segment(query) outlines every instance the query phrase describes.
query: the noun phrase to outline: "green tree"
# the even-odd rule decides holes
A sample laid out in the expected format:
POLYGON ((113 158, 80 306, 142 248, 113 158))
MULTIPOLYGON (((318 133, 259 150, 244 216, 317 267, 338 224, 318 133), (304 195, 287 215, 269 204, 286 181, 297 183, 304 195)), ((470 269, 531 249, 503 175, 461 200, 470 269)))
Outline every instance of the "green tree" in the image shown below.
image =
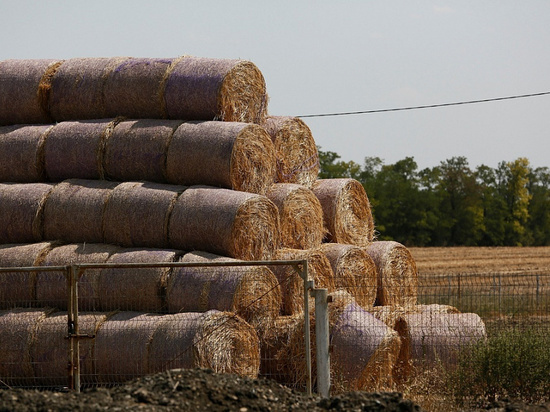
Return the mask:
POLYGON ((542 167, 530 171, 528 189, 532 197, 529 206, 529 216, 527 224, 527 229, 531 237, 533 245, 540 246, 546 246, 550 245, 550 169, 547 167, 542 167))
POLYGON ((323 179, 336 178, 352 178, 356 179, 360 176, 361 170, 361 166, 352 160, 347 162, 339 160, 341 156, 335 152, 329 151, 322 151, 319 146, 318 148, 320 167, 319 178, 323 179))
POLYGON ((479 165, 475 172, 476 179, 481 191, 480 195, 483 212, 484 229, 478 244, 481 246, 500 246, 505 244, 505 225, 506 205, 504 200, 499 191, 498 179, 496 170, 485 165, 479 165))

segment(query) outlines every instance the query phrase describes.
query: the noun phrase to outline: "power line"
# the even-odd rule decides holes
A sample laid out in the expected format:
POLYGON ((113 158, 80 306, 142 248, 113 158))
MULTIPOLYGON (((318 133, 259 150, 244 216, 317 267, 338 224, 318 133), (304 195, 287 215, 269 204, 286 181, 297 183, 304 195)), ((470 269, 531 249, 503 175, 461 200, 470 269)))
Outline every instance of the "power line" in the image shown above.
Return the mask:
POLYGON ((550 95, 550 91, 544 92, 509 96, 476 100, 464 101, 447 103, 426 105, 415 106, 396 108, 370 110, 332 113, 314 114, 295 116, 301 118, 323 117, 352 115, 367 114, 388 112, 405 111, 452 106, 473 104, 480 103, 499 101, 534 97, 546 95, 550 95))

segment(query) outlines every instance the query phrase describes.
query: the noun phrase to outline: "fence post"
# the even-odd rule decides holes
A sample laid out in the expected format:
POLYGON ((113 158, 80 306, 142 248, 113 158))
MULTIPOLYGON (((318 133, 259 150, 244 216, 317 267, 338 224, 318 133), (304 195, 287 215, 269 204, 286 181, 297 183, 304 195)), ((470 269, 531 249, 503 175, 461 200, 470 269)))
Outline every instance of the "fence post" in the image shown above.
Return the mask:
POLYGON ((314 280, 309 280, 307 259, 302 262, 302 270, 300 274, 303 280, 304 289, 303 293, 304 301, 304 343, 305 349, 306 371, 307 378, 306 383, 306 390, 308 395, 312 396, 312 378, 311 355, 310 328, 309 296, 310 290, 314 288, 314 280))
POLYGON ((74 390, 78 393, 80 392, 80 360, 78 335, 79 331, 78 324, 78 291, 77 282, 79 274, 76 266, 72 265, 68 267, 67 284, 68 282, 68 329, 69 351, 69 368, 68 372, 69 382, 69 389, 74 390))
POLYGON ((317 391, 323 398, 328 398, 330 394, 330 363, 329 340, 329 329, 328 306, 329 299, 327 289, 313 289, 312 293, 315 299, 315 311, 316 351, 317 379, 317 391))

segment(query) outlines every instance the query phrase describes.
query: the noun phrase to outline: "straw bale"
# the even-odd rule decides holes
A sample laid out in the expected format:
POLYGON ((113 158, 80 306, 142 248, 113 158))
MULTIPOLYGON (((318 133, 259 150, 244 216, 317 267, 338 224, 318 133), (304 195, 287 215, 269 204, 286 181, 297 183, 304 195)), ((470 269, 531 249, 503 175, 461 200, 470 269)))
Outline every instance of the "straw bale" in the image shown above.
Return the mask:
POLYGON ((131 118, 165 118, 166 116, 163 97, 166 73, 173 59, 149 58, 129 58, 119 63, 110 74, 105 83, 104 90, 106 113, 111 116, 121 115, 131 118))
POLYGON ((350 293, 355 299, 357 303, 365 309, 373 306, 376 300, 378 275, 375 263, 365 250, 366 249, 353 245, 349 245, 334 243, 325 243, 320 248, 330 262, 334 275, 335 289, 344 289, 350 293))
POLYGON ((39 242, 43 240, 43 212, 44 204, 53 186, 54 185, 43 183, 0 183, 0 243, 24 243, 39 242))
POLYGON ((88 179, 101 179, 105 178, 102 164, 105 141, 112 131, 118 120, 104 119, 106 120, 97 120, 66 122, 57 123, 49 134, 44 147, 45 169, 49 181, 60 181, 73 178, 88 179))
POLYGON ((174 62, 170 68, 166 82, 165 93, 166 111, 169 118, 175 119, 198 120, 215 120, 232 121, 261 124, 265 120, 267 109, 267 97, 265 81, 261 72, 252 62, 241 60, 217 59, 186 56, 174 62))
POLYGON ((151 369, 148 363, 148 356, 150 352, 150 346, 153 336, 163 319, 163 315, 148 314, 140 312, 120 312, 107 319, 97 331, 94 348, 96 364, 96 376, 99 383, 110 384, 127 381, 150 373, 151 369))
POLYGON ((81 242, 102 243, 104 239, 102 224, 103 214, 110 196, 117 183, 97 180, 71 179, 56 185, 51 192, 45 204, 44 211, 44 238, 53 240, 57 239, 69 242, 81 242))
POLYGON ((312 189, 322 205, 325 225, 327 232, 326 241, 335 243, 350 244, 361 246, 366 246, 374 240, 374 223, 369 200, 363 187, 357 180, 346 178, 339 179, 320 179, 315 182, 312 189))
POLYGON ((378 274, 378 288, 377 292, 376 305, 386 305, 409 306, 416 305, 417 301, 418 275, 416 264, 414 259, 408 248, 398 242, 392 241, 377 241, 369 245, 366 250, 369 255, 375 262, 378 274))
POLYGON ((122 181, 133 180, 145 180, 157 182, 166 182, 166 161, 168 146, 174 132, 182 121, 173 120, 145 119, 139 120, 125 121, 118 124, 106 142, 105 150, 104 167, 106 175, 109 179, 122 181))
POLYGON ((98 119, 117 116, 116 112, 110 116, 106 110, 105 83, 114 69, 128 58, 122 57, 114 57, 110 58, 75 58, 64 61, 56 71, 51 82, 51 93, 49 97, 49 107, 52 118, 57 121, 71 120, 98 119))
MULTIPOLYGON (((101 270, 98 280, 98 299, 100 310, 135 310, 157 312, 162 310, 164 306, 164 296, 166 292, 166 283, 171 269, 166 267, 127 268, 106 268, 101 270)), ((109 257, 106 263, 113 264, 138 263, 160 263, 177 261, 181 252, 175 250, 146 248, 137 248, 135 249, 122 249, 109 257)))
MULTIPOLYGON (((39 323, 30 350, 36 383, 51 386, 57 386, 66 385, 68 381, 68 373, 67 366, 69 361, 68 354, 67 326, 68 318, 67 312, 56 312, 51 314, 39 323)), ((81 377, 81 384, 91 380, 91 375, 95 374, 94 339, 79 339, 79 353, 81 377)), ((102 313, 90 313, 80 312, 78 316, 78 334, 94 337, 100 327, 108 316, 102 313)))
POLYGON ((29 309, 23 309, 19 308, 14 310, 0 312, 0 341, 2 345, 2 350, 0 350, 0 375, 3 385, 14 386, 28 385, 34 383, 34 374, 32 364, 32 359, 30 350, 36 333, 36 329, 38 325, 47 315, 49 311, 45 310, 29 309))
POLYGON ((423 305, 416 305, 415 308, 419 313, 427 314, 436 313, 446 313, 450 314, 457 313, 462 313, 457 308, 449 305, 437 304, 425 304, 423 305))
MULTIPOLYGON (((179 186, 147 182, 125 182, 120 184, 113 190, 104 212, 103 225, 104 241, 126 247, 144 247, 163 248, 168 247, 168 226, 171 213, 178 196, 186 188, 179 186)), ((174 249, 184 249, 175 246, 174 249)))
POLYGON ((187 189, 177 200, 170 219, 169 233, 170 247, 183 250, 199 250, 243 260, 266 260, 270 259, 278 245, 279 239, 279 224, 277 208, 267 197, 260 195, 226 189, 203 186, 195 186, 187 189))
POLYGON ((257 125, 238 122, 217 122, 213 121, 197 122, 183 123, 175 132, 168 149, 167 160, 167 176, 170 183, 189 185, 200 184, 223 187, 240 191, 264 194, 275 179, 275 155, 273 145, 264 129, 257 125))
MULTIPOLYGON (((330 263, 327 258, 321 251, 314 249, 303 250, 283 248, 276 251, 276 260, 306 260, 308 265, 308 275, 309 279, 313 279, 317 288, 327 288, 329 292, 335 291, 334 276, 330 263)), ((302 312, 304 308, 304 281, 291 265, 279 265, 270 267, 280 283, 283 295, 283 300, 282 315, 293 315, 302 312)))
POLYGON ((286 183, 278 183, 271 186, 266 195, 277 207, 279 211, 281 247, 299 249, 309 249, 320 246, 323 240, 325 233, 323 222, 323 211, 319 201, 310 189, 298 184, 286 183))
MULTIPOLYGON (((280 312, 282 301, 281 291, 275 276, 267 266, 251 266, 193 267, 175 267, 170 276, 167 291, 167 303, 169 312, 203 312, 213 309, 234 312, 257 329, 269 327, 280 312)), ((203 252, 186 253, 179 261, 189 263, 227 262, 237 264, 238 260, 203 252)))
POLYGON ((50 59, 30 59, 28 60, 7 60, 0 62, 0 125, 13 124, 48 123, 50 119, 47 106, 43 104, 44 96, 46 104, 49 90, 49 83, 52 74, 62 62, 50 59))
POLYGON ((149 363, 152 372, 157 372, 169 369, 180 368, 208 368, 217 373, 231 373, 254 378, 258 376, 260 364, 260 345, 255 330, 247 323, 238 316, 232 313, 212 310, 202 314, 192 313, 181 313, 163 316, 163 321, 156 330, 151 343, 149 363))
POLYGON ((456 363, 459 351, 478 341, 486 338, 486 331, 484 323, 478 315, 474 313, 429 313, 412 313, 401 316, 396 325, 396 329, 402 340, 402 347, 399 355, 398 364, 394 372, 396 379, 403 380, 413 371, 415 367, 430 366, 440 363, 447 367, 456 363))
POLYGON ((284 183, 296 183, 311 188, 313 184, 316 180, 320 169, 319 157, 318 150, 310 129, 300 118, 287 116, 268 116, 264 126, 270 135, 275 147, 275 151, 277 164, 277 182, 284 183))
MULTIPOLYGON (((43 267, 48 266, 60 266, 83 263, 104 263, 108 260, 109 256, 119 250, 116 246, 104 244, 85 243, 83 244, 69 244, 55 247, 45 255, 39 265, 43 267)), ((55 307, 61 310, 67 309, 68 295, 67 278, 63 272, 55 271, 38 271, 36 282, 36 299, 41 305, 55 307)), ((100 269, 86 269, 80 277, 78 286, 79 304, 79 310, 96 310, 98 306, 98 280, 100 269)))
MULTIPOLYGON (((28 307, 32 305, 36 299, 35 292, 36 272, 16 272, 4 273, 0 274, 0 308, 6 309, 18 306, 28 307)), ((42 243, 24 244, 14 244, 0 245, 0 267, 31 267, 37 265, 41 260, 52 248, 54 244, 47 242, 42 243)))
POLYGON ((47 137, 53 126, 45 125, 27 125, 25 126, 8 126, 0 127, 0 181, 5 182, 16 182, 23 183, 40 182, 45 180, 44 163, 44 145, 47 137))

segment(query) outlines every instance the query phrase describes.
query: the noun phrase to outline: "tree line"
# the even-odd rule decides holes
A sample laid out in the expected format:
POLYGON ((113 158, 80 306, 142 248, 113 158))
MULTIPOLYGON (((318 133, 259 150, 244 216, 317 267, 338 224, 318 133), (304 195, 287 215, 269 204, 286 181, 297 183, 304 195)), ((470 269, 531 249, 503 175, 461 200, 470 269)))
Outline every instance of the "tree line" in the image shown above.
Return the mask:
POLYGON ((546 167, 532 168, 527 158, 520 158, 510 162, 501 161, 495 169, 482 164, 473 170, 465 157, 456 157, 440 162, 439 166, 419 170, 412 156, 387 165, 378 157, 365 157, 363 166, 353 161, 343 161, 336 152, 323 151, 319 147, 320 167, 320 178, 353 178, 362 183, 369 197, 379 240, 394 240, 409 246, 550 246, 550 169, 546 167))

